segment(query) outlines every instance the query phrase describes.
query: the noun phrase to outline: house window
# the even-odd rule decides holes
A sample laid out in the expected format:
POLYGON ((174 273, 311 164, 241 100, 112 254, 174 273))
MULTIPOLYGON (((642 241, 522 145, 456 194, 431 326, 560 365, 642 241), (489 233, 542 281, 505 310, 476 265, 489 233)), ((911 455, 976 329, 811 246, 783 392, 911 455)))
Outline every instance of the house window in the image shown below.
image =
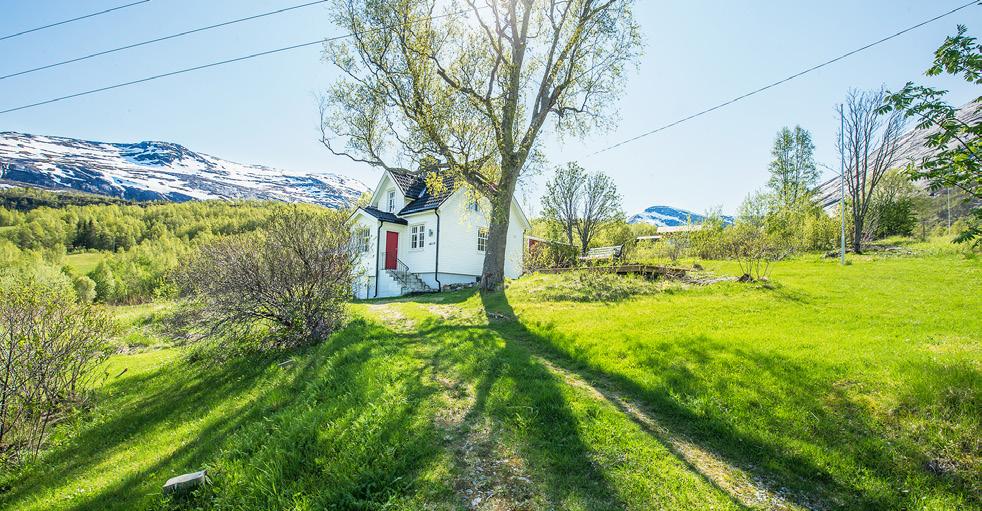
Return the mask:
POLYGON ((479 210, 479 203, 477 198, 473 198, 475 199, 471 199, 468 208, 473 211, 478 212, 479 210))
POLYGON ((356 228, 353 236, 353 240, 356 251, 361 253, 368 252, 370 243, 370 230, 367 228, 356 228))
POLYGON ((424 245, 425 224, 419 224, 411 226, 411 236, 410 240, 411 244, 411 249, 422 249, 424 245))
POLYGON ((488 236, 488 229, 484 228, 478 228, 477 246, 477 250, 482 252, 486 251, 488 236))
POLYGON ((395 191, 389 191, 388 193, 387 204, 387 211, 390 212, 394 212, 395 208, 395 191))

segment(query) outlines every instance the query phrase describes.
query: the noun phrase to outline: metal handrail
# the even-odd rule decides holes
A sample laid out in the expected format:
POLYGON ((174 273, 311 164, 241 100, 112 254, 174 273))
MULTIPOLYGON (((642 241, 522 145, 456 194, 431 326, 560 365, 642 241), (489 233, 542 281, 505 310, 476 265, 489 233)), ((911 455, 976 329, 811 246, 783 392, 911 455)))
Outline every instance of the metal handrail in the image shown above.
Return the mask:
POLYGON ((388 261, 390 253, 396 261, 396 270, 403 271, 409 273, 414 273, 409 270, 409 266, 397 257, 398 251, 387 251, 383 253, 385 258, 384 261, 388 261))
POLYGON ((393 256, 396 262, 396 271, 401 271, 413 275, 422 282, 428 287, 430 287, 422 278, 419 274, 414 272, 410 271, 409 266, 397 257, 398 251, 387 251, 383 253, 387 261, 389 254, 393 254, 393 256))

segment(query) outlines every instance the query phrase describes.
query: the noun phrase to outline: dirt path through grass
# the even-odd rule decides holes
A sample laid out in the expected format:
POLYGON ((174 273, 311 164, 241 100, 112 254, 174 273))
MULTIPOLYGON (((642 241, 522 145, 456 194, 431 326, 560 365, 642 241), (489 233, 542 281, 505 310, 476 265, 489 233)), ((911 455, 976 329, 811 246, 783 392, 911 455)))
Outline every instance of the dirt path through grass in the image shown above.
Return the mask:
MULTIPOLYGON (((448 406, 438 418, 450 441, 460 475, 454 487, 472 509, 530 509, 536 502, 545 503, 535 492, 534 483, 524 471, 524 463, 519 455, 494 439, 492 421, 476 412, 474 388, 434 371, 434 378, 445 388, 448 406)), ((663 426, 653 413, 615 390, 610 383, 597 378, 587 378, 563 367, 554 359, 519 335, 502 334, 509 342, 517 342, 530 353, 531 359, 540 364, 560 382, 584 392, 593 400, 609 404, 636 424, 683 462, 687 469, 697 474, 725 493, 740 506, 753 509, 788 510, 824 509, 822 505, 791 495, 785 490, 725 461, 721 457, 663 426)), ((420 328, 420 323, 409 318, 404 311, 408 308, 426 315, 427 328, 450 322, 474 324, 476 319, 494 331, 494 325, 517 321, 513 317, 495 312, 466 310, 455 305, 443 304, 418 307, 393 303, 369 305, 369 310, 390 327, 409 334, 420 328)))

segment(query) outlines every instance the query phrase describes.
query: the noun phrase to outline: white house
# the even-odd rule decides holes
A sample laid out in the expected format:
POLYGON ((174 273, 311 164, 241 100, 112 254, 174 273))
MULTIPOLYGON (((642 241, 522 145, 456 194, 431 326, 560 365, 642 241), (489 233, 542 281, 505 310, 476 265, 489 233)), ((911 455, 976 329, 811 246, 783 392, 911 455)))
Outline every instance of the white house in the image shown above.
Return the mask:
MULTIPOLYGON (((356 211, 352 218, 352 232, 356 248, 360 252, 354 293, 357 298, 392 297, 414 292, 434 291, 451 284, 465 284, 478 282, 482 274, 491 205, 484 197, 474 202, 463 187, 456 187, 453 177, 448 173, 441 174, 443 185, 435 194, 426 188, 426 172, 385 171, 375 190, 371 204, 356 211)), ((518 278, 523 272, 524 232, 532 227, 516 201, 512 202, 506 249, 505 277, 518 278)))

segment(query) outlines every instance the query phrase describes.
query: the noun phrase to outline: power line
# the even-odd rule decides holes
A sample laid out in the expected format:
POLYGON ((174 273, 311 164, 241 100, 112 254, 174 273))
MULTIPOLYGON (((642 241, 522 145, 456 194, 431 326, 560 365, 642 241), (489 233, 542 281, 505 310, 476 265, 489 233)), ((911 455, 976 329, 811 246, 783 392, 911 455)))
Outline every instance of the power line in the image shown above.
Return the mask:
POLYGON ((973 0, 954 9, 904 29, 892 35, 883 38, 829 60, 806 69, 781 80, 774 82, 711 107, 701 111, 609 146, 587 155, 587 157, 592 157, 686 122, 777 86, 834 63, 895 38, 920 27, 943 18, 977 3, 982 3, 977 0, 973 0))
POLYGON ((274 15, 330 1, 331 0, 318 0, 310 2, 233 20, 189 30, 178 33, 102 51, 83 56, 0 76, 0 80, 6 79, 89 59, 100 56, 151 44, 185 36, 192 34, 274 15))
POLYGON ((5 36, 0 37, 0 41, 16 37, 30 33, 81 20, 123 9, 129 7, 149 2, 151 0, 142 0, 85 15, 42 26, 26 30, 5 36))
MULTIPOLYGON (((155 75, 139 79, 71 94, 51 99, 7 109, 0 111, 0 115, 87 95, 147 82, 167 77, 242 61, 268 55, 343 39, 356 36, 357 32, 346 34, 274 49, 243 56, 155 75)), ((416 20, 409 23, 417 23, 469 13, 471 9, 466 9, 416 20)), ((405 24, 397 24, 362 32, 367 33, 392 29, 405 24)))

